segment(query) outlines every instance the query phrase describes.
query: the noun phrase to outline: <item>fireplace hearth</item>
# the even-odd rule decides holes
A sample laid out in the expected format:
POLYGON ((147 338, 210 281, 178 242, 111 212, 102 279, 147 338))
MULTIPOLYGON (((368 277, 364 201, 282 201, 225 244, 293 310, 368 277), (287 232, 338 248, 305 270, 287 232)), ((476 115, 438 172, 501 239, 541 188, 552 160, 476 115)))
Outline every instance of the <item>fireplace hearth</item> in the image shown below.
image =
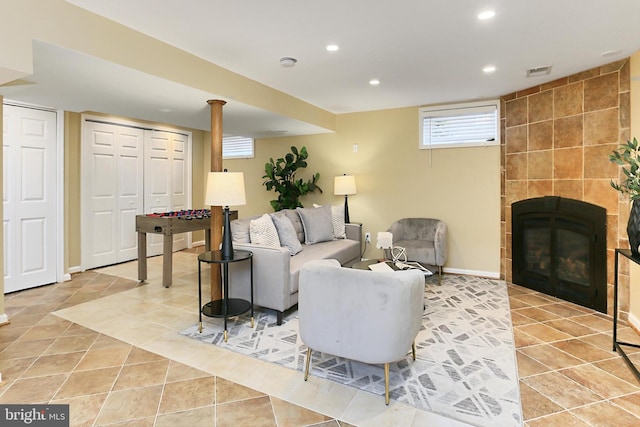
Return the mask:
POLYGON ((606 209, 583 201, 552 196, 522 200, 512 204, 512 279, 513 283, 587 307, 606 313, 607 305, 606 278, 606 209))

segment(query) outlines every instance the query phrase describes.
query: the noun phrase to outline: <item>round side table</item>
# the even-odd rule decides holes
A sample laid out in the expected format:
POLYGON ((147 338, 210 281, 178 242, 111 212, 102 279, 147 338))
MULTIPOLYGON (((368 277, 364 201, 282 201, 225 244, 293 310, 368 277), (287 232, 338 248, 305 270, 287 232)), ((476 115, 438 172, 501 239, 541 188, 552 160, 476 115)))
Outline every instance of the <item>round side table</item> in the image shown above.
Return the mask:
POLYGON ((202 314, 211 317, 218 317, 224 318, 224 341, 227 342, 228 335, 227 326, 227 318, 230 316, 236 316, 251 310, 251 327, 254 328, 253 295, 253 256, 252 252, 243 250, 234 250, 232 258, 223 258, 220 250, 216 251, 208 251, 203 253, 198 256, 198 279, 199 301, 199 332, 202 332, 202 314), (223 299, 211 301, 202 306, 201 282, 201 263, 222 265, 223 271, 223 299), (250 301, 236 298, 229 298, 229 283, 228 268, 230 263, 243 262, 250 261, 250 301))

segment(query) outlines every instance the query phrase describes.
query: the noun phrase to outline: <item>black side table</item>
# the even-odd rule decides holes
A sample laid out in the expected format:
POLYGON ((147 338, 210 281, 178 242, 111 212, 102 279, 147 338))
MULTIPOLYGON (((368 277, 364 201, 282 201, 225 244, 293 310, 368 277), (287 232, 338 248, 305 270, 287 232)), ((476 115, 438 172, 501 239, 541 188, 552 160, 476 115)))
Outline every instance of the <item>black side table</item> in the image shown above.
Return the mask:
POLYGON ((252 252, 241 250, 234 250, 232 259, 223 259, 220 251, 210 251, 202 253, 198 257, 198 278, 199 300, 199 332, 202 332, 202 314, 211 317, 220 317, 224 318, 224 341, 227 342, 228 335, 227 328, 227 318, 230 316, 236 316, 251 310, 251 327, 254 328, 253 293, 253 265, 252 252), (201 265, 203 262, 209 264, 221 264, 223 269, 223 299, 209 302, 202 306, 201 281, 201 265), (250 262, 250 301, 236 298, 229 298, 229 282, 228 269, 229 263, 248 261, 250 262))
POLYGON ((626 346, 640 348, 639 344, 623 342, 617 340, 618 298, 618 268, 619 254, 627 258, 631 261, 639 265, 640 265, 640 259, 634 257, 629 249, 615 249, 615 267, 614 290, 613 328, 613 351, 617 351, 622 357, 638 381, 640 381, 640 372, 629 358, 621 346, 626 346))

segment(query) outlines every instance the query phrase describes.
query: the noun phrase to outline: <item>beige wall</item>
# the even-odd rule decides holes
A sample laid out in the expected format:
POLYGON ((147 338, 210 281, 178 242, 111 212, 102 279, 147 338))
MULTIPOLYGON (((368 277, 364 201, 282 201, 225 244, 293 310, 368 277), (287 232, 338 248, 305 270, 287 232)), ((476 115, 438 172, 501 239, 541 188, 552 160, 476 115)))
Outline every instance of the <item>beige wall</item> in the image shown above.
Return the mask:
POLYGON ((404 217, 431 217, 443 219, 449 225, 449 259, 445 267, 452 271, 463 270, 472 272, 498 274, 500 264, 500 147, 427 150, 418 150, 418 108, 414 107, 343 115, 337 116, 335 133, 311 136, 258 140, 256 144, 256 158, 248 160, 227 160, 224 164, 225 168, 244 172, 248 204, 239 208, 240 217, 272 211, 268 201, 276 197, 263 186, 264 165, 270 157, 281 157, 288 152, 291 145, 307 147, 309 154, 307 171, 299 176, 309 178, 313 172, 320 172, 319 184, 324 193, 307 196, 303 201, 304 206, 320 203, 342 204, 345 198, 333 195, 333 177, 345 173, 355 174, 359 193, 348 198, 351 221, 363 223, 363 232, 372 232, 373 248, 369 247, 364 257, 381 257, 381 251, 375 248, 376 233, 387 229, 394 220, 404 217), (358 144, 358 151, 353 153, 353 144, 358 144))
POLYGON ((64 118, 64 193, 65 255, 64 268, 66 274, 70 267, 77 267, 81 265, 81 213, 80 206, 81 184, 81 113, 65 112, 64 118))

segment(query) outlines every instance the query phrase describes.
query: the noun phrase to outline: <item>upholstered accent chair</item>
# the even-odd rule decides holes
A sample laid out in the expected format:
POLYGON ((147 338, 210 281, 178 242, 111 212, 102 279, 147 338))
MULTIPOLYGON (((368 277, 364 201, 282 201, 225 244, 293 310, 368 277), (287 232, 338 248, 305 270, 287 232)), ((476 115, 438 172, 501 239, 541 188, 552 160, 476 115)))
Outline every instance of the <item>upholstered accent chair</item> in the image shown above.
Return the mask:
POLYGON ((415 361, 415 339, 420 329, 422 321, 424 296, 424 275, 417 270, 382 272, 341 267, 337 260, 318 260, 305 263, 300 273, 298 310, 300 338, 307 347, 306 364, 304 378, 306 382, 308 376, 312 350, 371 364, 383 364, 385 380, 385 403, 389 405, 389 363, 404 359, 411 347, 415 361))
POLYGON ((447 259, 447 226, 445 222, 439 219, 427 218, 404 218, 396 221, 392 224, 388 230, 393 236, 393 247, 405 247, 407 261, 414 261, 437 266, 440 280, 442 279, 443 267, 447 259))

